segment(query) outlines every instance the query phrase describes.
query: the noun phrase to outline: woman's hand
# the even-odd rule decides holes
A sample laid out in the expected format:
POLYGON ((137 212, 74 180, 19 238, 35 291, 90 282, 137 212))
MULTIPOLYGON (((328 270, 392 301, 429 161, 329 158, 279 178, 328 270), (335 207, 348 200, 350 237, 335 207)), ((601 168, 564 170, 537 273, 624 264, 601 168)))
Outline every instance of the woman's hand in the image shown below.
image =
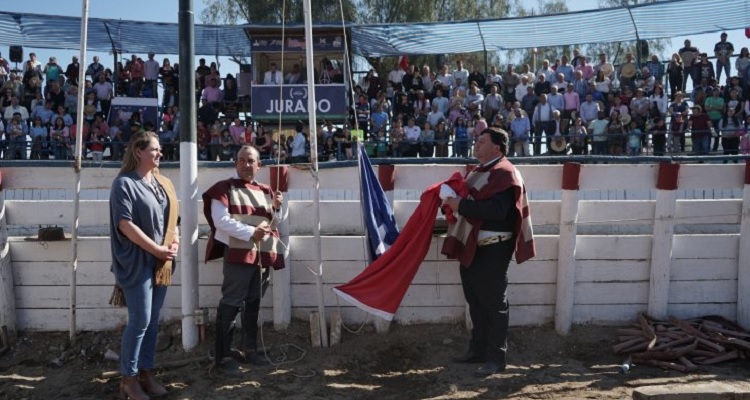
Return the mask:
POLYGON ((177 249, 173 248, 174 243, 168 247, 166 246, 158 246, 156 253, 154 255, 159 259, 165 261, 174 260, 177 253, 177 249))

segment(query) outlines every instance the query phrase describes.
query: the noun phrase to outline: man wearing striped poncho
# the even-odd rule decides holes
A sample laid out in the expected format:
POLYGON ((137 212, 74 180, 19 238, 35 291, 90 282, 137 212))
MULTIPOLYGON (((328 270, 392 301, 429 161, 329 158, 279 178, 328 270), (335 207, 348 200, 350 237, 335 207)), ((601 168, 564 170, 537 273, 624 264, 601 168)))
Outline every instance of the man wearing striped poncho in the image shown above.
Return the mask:
POLYGON ((463 198, 448 194, 443 202, 443 206, 453 212, 457 221, 449 225, 448 234, 441 252, 449 258, 459 260, 462 285, 473 325, 469 351, 453 360, 462 363, 485 363, 474 373, 478 376, 487 376, 503 371, 506 365, 507 335, 509 320, 509 304, 507 300, 508 267, 514 252, 519 264, 533 257, 535 252, 529 207, 524 184, 520 174, 507 159, 508 139, 507 132, 491 128, 483 131, 475 146, 475 155, 481 164, 466 176, 465 181, 469 195, 463 198))

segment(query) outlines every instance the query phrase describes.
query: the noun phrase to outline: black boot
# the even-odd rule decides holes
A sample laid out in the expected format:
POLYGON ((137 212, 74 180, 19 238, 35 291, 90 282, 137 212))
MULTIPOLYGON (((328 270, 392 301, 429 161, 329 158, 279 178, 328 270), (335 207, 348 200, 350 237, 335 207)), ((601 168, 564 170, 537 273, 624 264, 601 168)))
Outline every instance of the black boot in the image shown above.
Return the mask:
POLYGON ((257 341, 258 323, 260 301, 257 300, 250 303, 246 303, 241 315, 243 338, 243 352, 244 362, 257 366, 262 366, 271 364, 264 353, 258 353, 257 341))
POLYGON ((234 333, 234 321, 239 311, 239 307, 231 306, 221 302, 217 310, 216 325, 215 357, 214 362, 214 366, 223 372, 228 369, 234 370, 235 364, 231 358, 232 354, 231 349, 232 341, 234 333), (229 360, 224 359, 229 358, 229 360))

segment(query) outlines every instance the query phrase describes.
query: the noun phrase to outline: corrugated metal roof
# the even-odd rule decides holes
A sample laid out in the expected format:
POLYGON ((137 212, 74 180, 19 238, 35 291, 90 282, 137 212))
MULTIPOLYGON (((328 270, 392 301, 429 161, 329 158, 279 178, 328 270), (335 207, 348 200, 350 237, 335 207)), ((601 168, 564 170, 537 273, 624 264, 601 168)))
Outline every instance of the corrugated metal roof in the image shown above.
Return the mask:
MULTIPOLYGON (((530 17, 471 21, 408 24, 346 25, 351 31, 352 53, 373 57, 409 54, 442 54, 607 42, 668 38, 750 27, 750 0, 669 0, 627 8, 623 7, 530 17)), ((88 50, 107 52, 114 48, 123 53, 144 53, 151 51, 161 54, 178 54, 178 24, 92 18, 89 22, 88 50)), ((80 40, 80 18, 0 12, 0 44, 43 48, 78 49, 80 40)), ((249 56, 251 51, 246 29, 258 29, 279 26, 266 24, 250 24, 233 26, 195 25, 196 54, 225 56, 240 55, 249 56)), ((338 28, 342 25, 330 24, 315 25, 317 29, 323 27, 338 28)), ((289 24, 290 29, 301 26, 289 24)))

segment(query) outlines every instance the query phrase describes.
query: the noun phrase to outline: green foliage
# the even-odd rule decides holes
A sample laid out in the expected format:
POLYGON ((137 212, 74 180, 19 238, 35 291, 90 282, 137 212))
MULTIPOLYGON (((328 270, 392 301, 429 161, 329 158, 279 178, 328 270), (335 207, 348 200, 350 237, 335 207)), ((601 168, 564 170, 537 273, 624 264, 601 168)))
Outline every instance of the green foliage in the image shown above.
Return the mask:
MULTIPOLYGON (((203 0, 206 7, 201 14, 201 19, 204 23, 215 24, 271 23, 302 23, 304 19, 303 6, 302 0, 211 0, 203 0)), ((341 6, 338 1, 314 1, 312 5, 312 18, 314 22, 341 22, 342 16, 341 6)), ((356 22, 356 7, 352 0, 342 0, 344 21, 356 22)))

